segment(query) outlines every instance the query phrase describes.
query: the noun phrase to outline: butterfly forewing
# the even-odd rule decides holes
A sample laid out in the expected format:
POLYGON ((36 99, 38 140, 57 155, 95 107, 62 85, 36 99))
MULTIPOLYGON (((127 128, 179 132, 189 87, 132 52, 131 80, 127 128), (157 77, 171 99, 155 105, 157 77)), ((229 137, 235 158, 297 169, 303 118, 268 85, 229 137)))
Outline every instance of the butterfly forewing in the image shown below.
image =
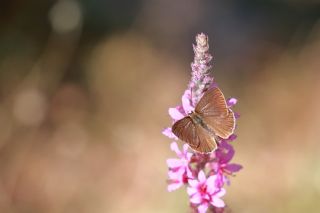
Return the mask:
POLYGON ((188 116, 184 118, 175 122, 173 126, 172 127, 172 131, 177 137, 183 141, 187 142, 191 147, 195 149, 196 148, 198 147, 200 143, 199 138, 197 135, 196 128, 196 124, 193 123, 192 119, 188 116))
POLYGON ((214 87, 205 92, 204 94, 196 106, 195 111, 195 112, 203 117, 208 116, 216 116, 227 115, 228 113, 228 108, 227 108, 225 99, 220 89, 216 87, 214 87))
POLYGON ((235 119, 234 114, 231 109, 228 109, 224 96, 219 88, 212 88, 205 93, 195 108, 195 112, 202 118, 204 122, 213 133, 218 136, 225 139, 229 137, 233 133, 235 126, 235 119))

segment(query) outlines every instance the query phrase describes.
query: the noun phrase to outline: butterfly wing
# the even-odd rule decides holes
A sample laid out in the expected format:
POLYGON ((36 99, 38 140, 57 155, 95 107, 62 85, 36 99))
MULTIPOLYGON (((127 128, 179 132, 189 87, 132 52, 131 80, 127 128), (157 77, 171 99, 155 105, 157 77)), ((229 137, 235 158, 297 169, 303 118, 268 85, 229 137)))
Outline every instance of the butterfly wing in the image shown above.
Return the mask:
POLYGON ((198 147, 200 143, 199 139, 197 135, 196 129, 196 125, 193 123, 192 119, 188 116, 182 119, 175 122, 173 126, 172 127, 172 131, 180 140, 184 141, 189 144, 192 148, 194 148, 198 147))
POLYGON ((210 135, 211 134, 198 124, 195 124, 192 119, 188 116, 180 120, 175 123, 174 124, 172 128, 173 133, 180 139, 185 142, 189 144, 191 148, 199 152, 203 153, 207 153, 212 151, 216 148, 216 144, 215 139, 210 135))
POLYGON ((230 109, 227 115, 219 116, 212 116, 204 117, 203 119, 204 121, 207 125, 209 129, 213 130, 214 134, 224 139, 226 139, 232 134, 233 134, 235 127, 235 119, 234 114, 230 109))
POLYGON ((200 100, 195 109, 195 111, 203 120, 210 130, 212 130, 214 134, 220 137, 225 139, 229 137, 233 133, 235 126, 235 119, 234 114, 231 109, 228 108, 223 94, 219 88, 215 87, 205 92, 203 96, 200 100))
POLYGON ((198 147, 190 147, 197 151, 203 153, 208 153, 214 151, 217 147, 217 145, 215 139, 209 132, 199 125, 196 125, 196 132, 198 139, 200 142, 198 147))

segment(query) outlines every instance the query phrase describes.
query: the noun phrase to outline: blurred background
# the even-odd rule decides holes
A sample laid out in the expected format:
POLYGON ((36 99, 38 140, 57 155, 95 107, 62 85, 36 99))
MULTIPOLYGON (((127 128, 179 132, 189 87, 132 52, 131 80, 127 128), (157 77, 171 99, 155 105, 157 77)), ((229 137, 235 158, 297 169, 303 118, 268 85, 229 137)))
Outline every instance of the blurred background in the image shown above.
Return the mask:
POLYGON ((237 97, 239 101, 235 110, 241 114, 237 130, 238 138, 234 143, 236 154, 233 161, 243 165, 244 169, 233 179, 224 199, 233 213, 320 212, 320 98, 320 2, 316 0, 127 0, 120 1, 102 0, 28 0, 2 0, 0 4, 0 213, 68 213, 143 212, 188 212, 188 198, 184 189, 171 193, 166 192, 167 167, 165 160, 176 155, 169 149, 170 140, 161 134, 162 129, 172 124, 166 109, 180 103, 180 98, 189 80, 193 57, 192 44, 197 33, 203 32, 209 35, 210 49, 214 57, 213 75, 227 97, 237 97))

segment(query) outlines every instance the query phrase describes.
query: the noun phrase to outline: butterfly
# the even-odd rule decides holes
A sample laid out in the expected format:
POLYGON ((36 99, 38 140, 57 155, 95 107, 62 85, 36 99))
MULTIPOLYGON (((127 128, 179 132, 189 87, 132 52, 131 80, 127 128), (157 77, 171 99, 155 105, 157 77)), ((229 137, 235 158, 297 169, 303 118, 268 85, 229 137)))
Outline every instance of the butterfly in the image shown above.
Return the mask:
POLYGON ((223 94, 219 88, 215 87, 206 91, 200 100, 197 104, 194 111, 190 113, 182 119, 175 122, 172 127, 172 131, 179 139, 188 143, 191 148, 196 151, 202 153, 208 153, 214 151, 217 147, 217 136, 223 139, 227 139, 234 132, 235 126, 235 117, 233 111, 227 106, 225 98, 223 94))

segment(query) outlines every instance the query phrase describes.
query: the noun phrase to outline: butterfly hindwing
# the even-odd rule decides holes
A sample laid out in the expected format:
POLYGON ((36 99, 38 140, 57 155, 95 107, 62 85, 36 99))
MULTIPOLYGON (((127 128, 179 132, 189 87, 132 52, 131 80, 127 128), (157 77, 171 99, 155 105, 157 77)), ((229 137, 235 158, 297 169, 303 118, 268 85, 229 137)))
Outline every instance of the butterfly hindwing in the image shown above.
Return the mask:
POLYGON ((204 94, 196 106, 195 111, 198 114, 202 117, 211 116, 216 116, 227 115, 228 113, 228 109, 226 105, 226 101, 220 89, 216 87, 214 87, 205 92, 204 94))

